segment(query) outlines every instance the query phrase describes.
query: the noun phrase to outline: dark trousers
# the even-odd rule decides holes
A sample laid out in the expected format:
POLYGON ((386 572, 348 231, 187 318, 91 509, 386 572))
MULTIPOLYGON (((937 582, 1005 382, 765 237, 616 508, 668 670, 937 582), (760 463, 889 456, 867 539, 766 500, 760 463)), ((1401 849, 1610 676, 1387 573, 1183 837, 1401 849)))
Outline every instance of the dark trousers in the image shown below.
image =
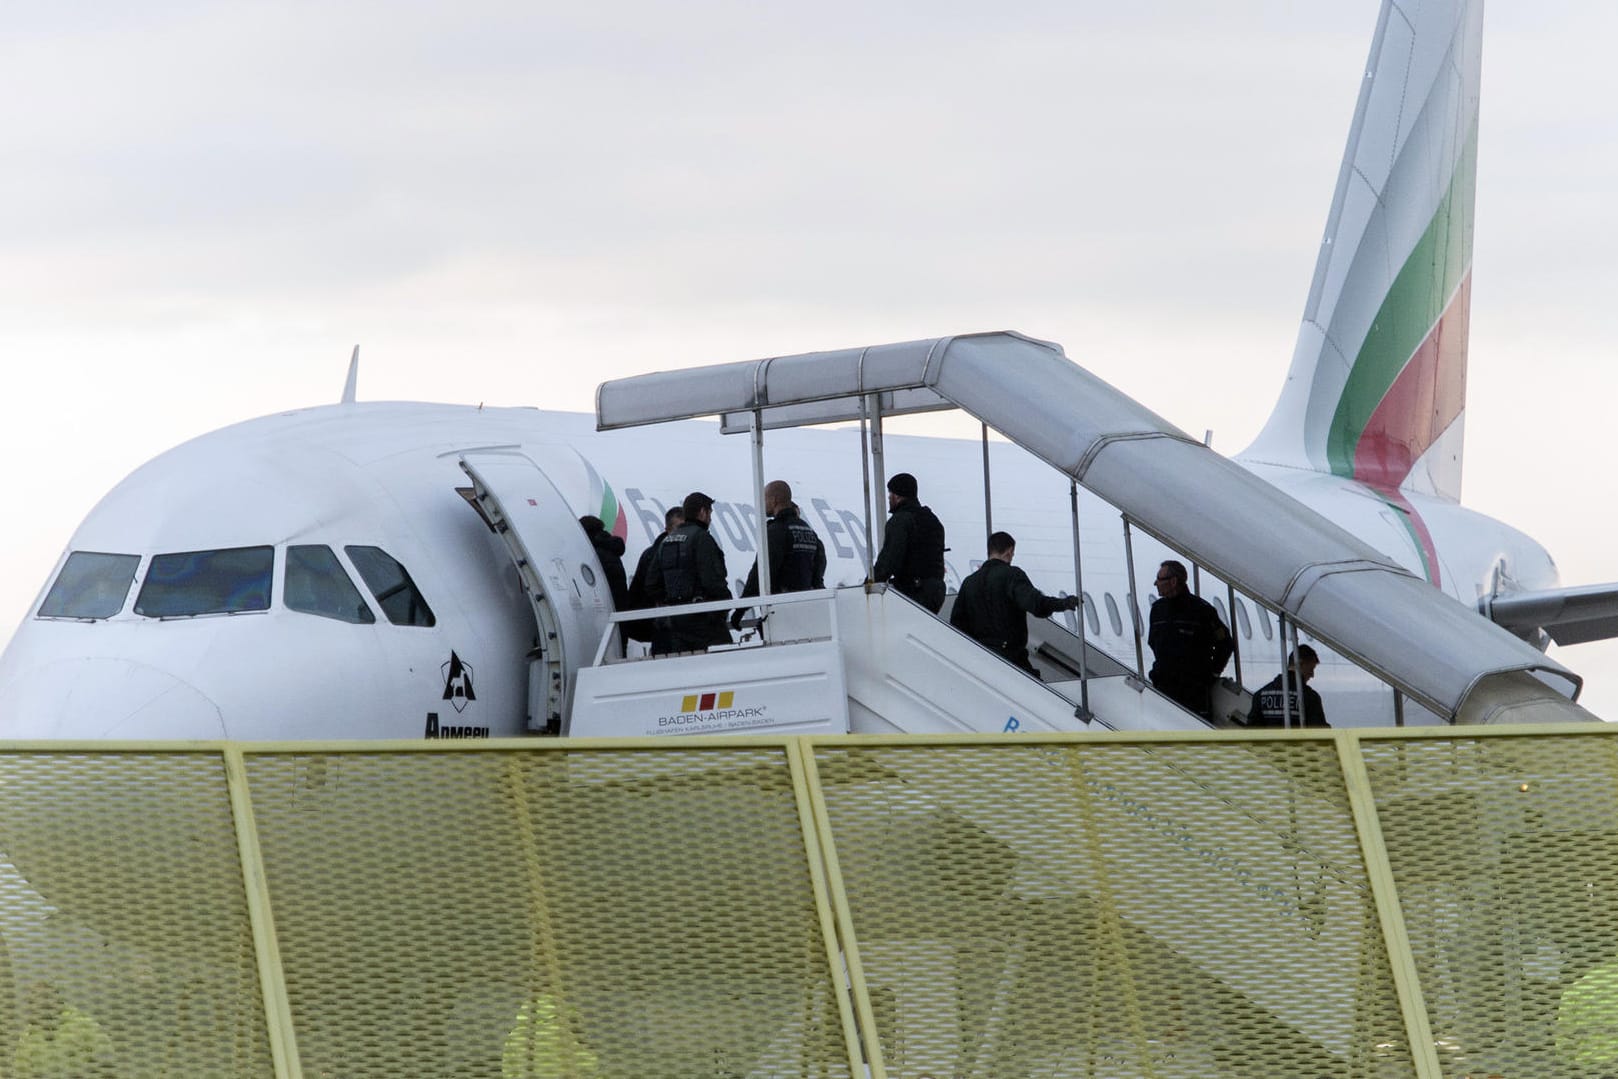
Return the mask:
POLYGON ((1032 664, 1026 646, 1015 646, 998 639, 977 637, 976 640, 985 647, 1001 656, 1008 662, 1042 681, 1042 676, 1032 664))
POLYGON ((1003 650, 1002 654, 1006 656, 1011 663, 1042 681, 1042 676, 1031 662, 1026 647, 1017 647, 1003 650))
POLYGON ((946 597, 946 587, 942 578, 922 579, 911 582, 902 582, 896 578, 894 584, 900 592, 925 607, 935 615, 939 613, 946 597))
POLYGON ((652 655, 692 651, 703 651, 714 645, 733 643, 722 611, 708 613, 658 618, 659 631, 653 642, 652 655))
POLYGON ((1205 719, 1211 717, 1211 686, 1207 683, 1189 683, 1165 678, 1153 673, 1151 680, 1154 687, 1177 703, 1205 719))

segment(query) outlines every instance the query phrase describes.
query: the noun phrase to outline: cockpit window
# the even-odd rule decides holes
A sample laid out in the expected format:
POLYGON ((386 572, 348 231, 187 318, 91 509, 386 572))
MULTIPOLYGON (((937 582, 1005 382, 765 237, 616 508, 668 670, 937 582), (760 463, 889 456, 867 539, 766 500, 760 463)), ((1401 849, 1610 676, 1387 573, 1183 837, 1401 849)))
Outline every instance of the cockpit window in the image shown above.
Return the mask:
POLYGON ((391 624, 430 627, 436 624, 434 615, 408 573, 402 565, 379 548, 371 546, 345 546, 346 552, 391 624))
POLYGON ((283 596, 286 607, 291 610, 358 624, 374 624, 374 615, 330 548, 324 545, 294 545, 287 548, 283 596))
POLYGON ((270 601, 273 547, 264 546, 154 555, 134 607, 136 613, 148 617, 161 618, 267 610, 270 601))
POLYGON ((140 559, 137 555, 100 553, 77 551, 70 554, 37 613, 42 618, 104 619, 117 614, 122 608, 140 559))

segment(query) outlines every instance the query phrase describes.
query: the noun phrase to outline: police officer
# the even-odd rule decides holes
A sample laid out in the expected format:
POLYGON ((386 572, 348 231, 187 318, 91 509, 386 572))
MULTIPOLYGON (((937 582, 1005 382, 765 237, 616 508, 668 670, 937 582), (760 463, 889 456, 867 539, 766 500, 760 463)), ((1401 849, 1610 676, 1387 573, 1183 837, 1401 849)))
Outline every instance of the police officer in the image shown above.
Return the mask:
POLYGON ((1148 641, 1155 657, 1149 676, 1153 685, 1173 700, 1206 719, 1211 715, 1211 684, 1220 676, 1235 647, 1229 632, 1213 607, 1187 589, 1187 568, 1175 559, 1161 562, 1155 581, 1160 598, 1150 608, 1148 641))
MULTIPOLYGON (((641 554, 628 587, 627 609, 644 609, 654 605, 647 593, 647 584, 652 568, 656 565, 657 554, 666 538, 684 522, 683 506, 677 505, 665 511, 665 528, 641 554)), ((654 653, 667 652, 668 647, 658 648, 658 641, 667 637, 657 629, 658 619, 648 618, 624 624, 623 632, 633 639, 652 644, 654 653)))
MULTIPOLYGON (((790 485, 784 480, 773 480, 764 487, 764 507, 768 520, 766 529, 772 593, 782 593, 823 588, 827 559, 823 543, 810 525, 802 520, 798 507, 793 503, 790 485)), ((759 570, 756 558, 740 596, 745 597, 759 595, 759 570)), ((731 617, 731 627, 739 630, 744 610, 739 608, 731 617)))
POLYGON ((1034 587, 1024 571, 1011 565, 1015 552, 1015 539, 1007 532, 994 532, 988 540, 988 559, 962 582, 949 619, 952 625, 1003 656, 1016 666, 1039 677, 1027 655, 1027 615, 1044 618, 1057 611, 1077 609, 1078 597, 1049 597, 1034 587))
MULTIPOLYGON (((653 567, 647 572, 646 597, 656 606, 675 605, 731 598, 723 552, 709 532, 714 499, 700 492, 691 492, 683 502, 684 522, 661 542, 653 567)), ((724 611, 718 611, 659 618, 660 628, 666 625, 667 640, 653 643, 653 653, 703 650, 713 645, 731 643, 724 611)))
POLYGON ((1289 714, 1293 726, 1325 728, 1330 726, 1325 719, 1322 701, 1318 693, 1307 685, 1314 675, 1319 662, 1318 654, 1310 645, 1301 644, 1290 659, 1285 677, 1286 687, 1282 687, 1283 676, 1279 675, 1254 694, 1247 720, 1248 727, 1284 727, 1289 714), (1299 679, 1303 682, 1300 701, 1299 679))
POLYGON ((890 582, 902 593, 920 603, 935 614, 941 609, 945 595, 944 573, 945 529, 932 511, 917 500, 918 486, 915 477, 908 473, 898 473, 887 482, 888 498, 891 515, 886 527, 884 543, 872 570, 873 580, 879 583, 890 582))

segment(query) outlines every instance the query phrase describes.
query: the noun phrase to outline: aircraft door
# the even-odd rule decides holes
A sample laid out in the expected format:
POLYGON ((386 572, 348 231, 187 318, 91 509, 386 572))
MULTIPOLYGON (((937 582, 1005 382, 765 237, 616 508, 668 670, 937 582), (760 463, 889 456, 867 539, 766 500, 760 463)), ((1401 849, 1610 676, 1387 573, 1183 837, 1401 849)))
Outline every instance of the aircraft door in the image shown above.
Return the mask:
POLYGON ((472 481, 476 504, 507 545, 536 619, 538 645, 529 655, 528 725, 532 730, 564 733, 571 707, 576 671, 592 662, 612 609, 610 591, 598 568, 598 559, 573 510, 535 462, 517 452, 485 452, 461 456, 459 464, 472 481))

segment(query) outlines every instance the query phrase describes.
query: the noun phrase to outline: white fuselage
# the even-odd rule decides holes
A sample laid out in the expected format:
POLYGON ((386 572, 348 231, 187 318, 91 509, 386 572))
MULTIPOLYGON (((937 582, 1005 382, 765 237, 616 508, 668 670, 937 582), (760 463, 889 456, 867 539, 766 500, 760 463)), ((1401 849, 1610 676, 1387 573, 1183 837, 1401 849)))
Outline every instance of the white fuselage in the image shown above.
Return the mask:
MULTIPOLYGON (((696 489, 717 499, 712 526, 737 594, 755 552, 754 480, 747 443, 701 421, 600 434, 589 415, 439 405, 376 403, 313 408, 254 420, 200 437, 148 462, 110 492, 83 522, 66 551, 135 555, 141 560, 118 613, 95 620, 37 617, 50 581, 0 659, 0 735, 9 738, 225 738, 251 740, 425 737, 435 730, 470 736, 517 735, 528 729, 528 654, 536 644, 536 624, 507 548, 456 489, 470 486, 460 458, 477 450, 523 459, 561 495, 567 517, 602 513, 615 497, 624 514, 627 572, 662 526, 663 510, 696 489), (135 611, 153 555, 273 546, 276 566, 267 610, 157 619, 135 611), (359 625, 288 608, 283 588, 288 546, 328 547, 355 583, 375 619, 359 625), (432 626, 394 624, 360 579, 348 547, 380 547, 405 567, 435 616, 432 626)), ((867 522, 858 430, 771 431, 763 447, 767 478, 787 479, 805 518, 826 542, 829 584, 855 584, 867 574, 867 522)), ((1017 562, 1050 594, 1074 591, 1073 533, 1067 480, 1010 444, 991 446, 992 524, 1017 537, 1017 562)), ((1437 555, 1440 587, 1468 606, 1502 576, 1525 588, 1554 587, 1555 568, 1542 548, 1513 529, 1452 504, 1407 496, 1437 555)), ((982 560, 985 534, 982 447, 973 441, 887 436, 885 470, 911 472, 949 532, 948 577, 951 589, 982 560)), ((1089 641, 1133 668, 1136 651, 1120 517, 1102 501, 1084 495, 1079 510, 1089 641)), ((1316 473, 1252 466, 1257 474, 1422 575, 1420 529, 1407 527, 1400 510, 1359 485, 1316 473)), ((1392 692, 1347 663, 1328 656, 1316 682, 1334 724, 1392 722, 1392 692)), ((1282 655, 1273 617, 1245 599, 1234 618, 1245 684, 1252 689, 1274 675, 1282 655)), ((1174 554, 1137 535, 1133 570, 1143 618, 1157 562, 1174 554)), ((560 531, 556 550, 535 556, 582 569, 594 558, 577 527, 560 531)), ((1226 587, 1204 576, 1203 593, 1226 606, 1226 587)), ((582 611, 602 610, 602 599, 581 586, 582 611)))

